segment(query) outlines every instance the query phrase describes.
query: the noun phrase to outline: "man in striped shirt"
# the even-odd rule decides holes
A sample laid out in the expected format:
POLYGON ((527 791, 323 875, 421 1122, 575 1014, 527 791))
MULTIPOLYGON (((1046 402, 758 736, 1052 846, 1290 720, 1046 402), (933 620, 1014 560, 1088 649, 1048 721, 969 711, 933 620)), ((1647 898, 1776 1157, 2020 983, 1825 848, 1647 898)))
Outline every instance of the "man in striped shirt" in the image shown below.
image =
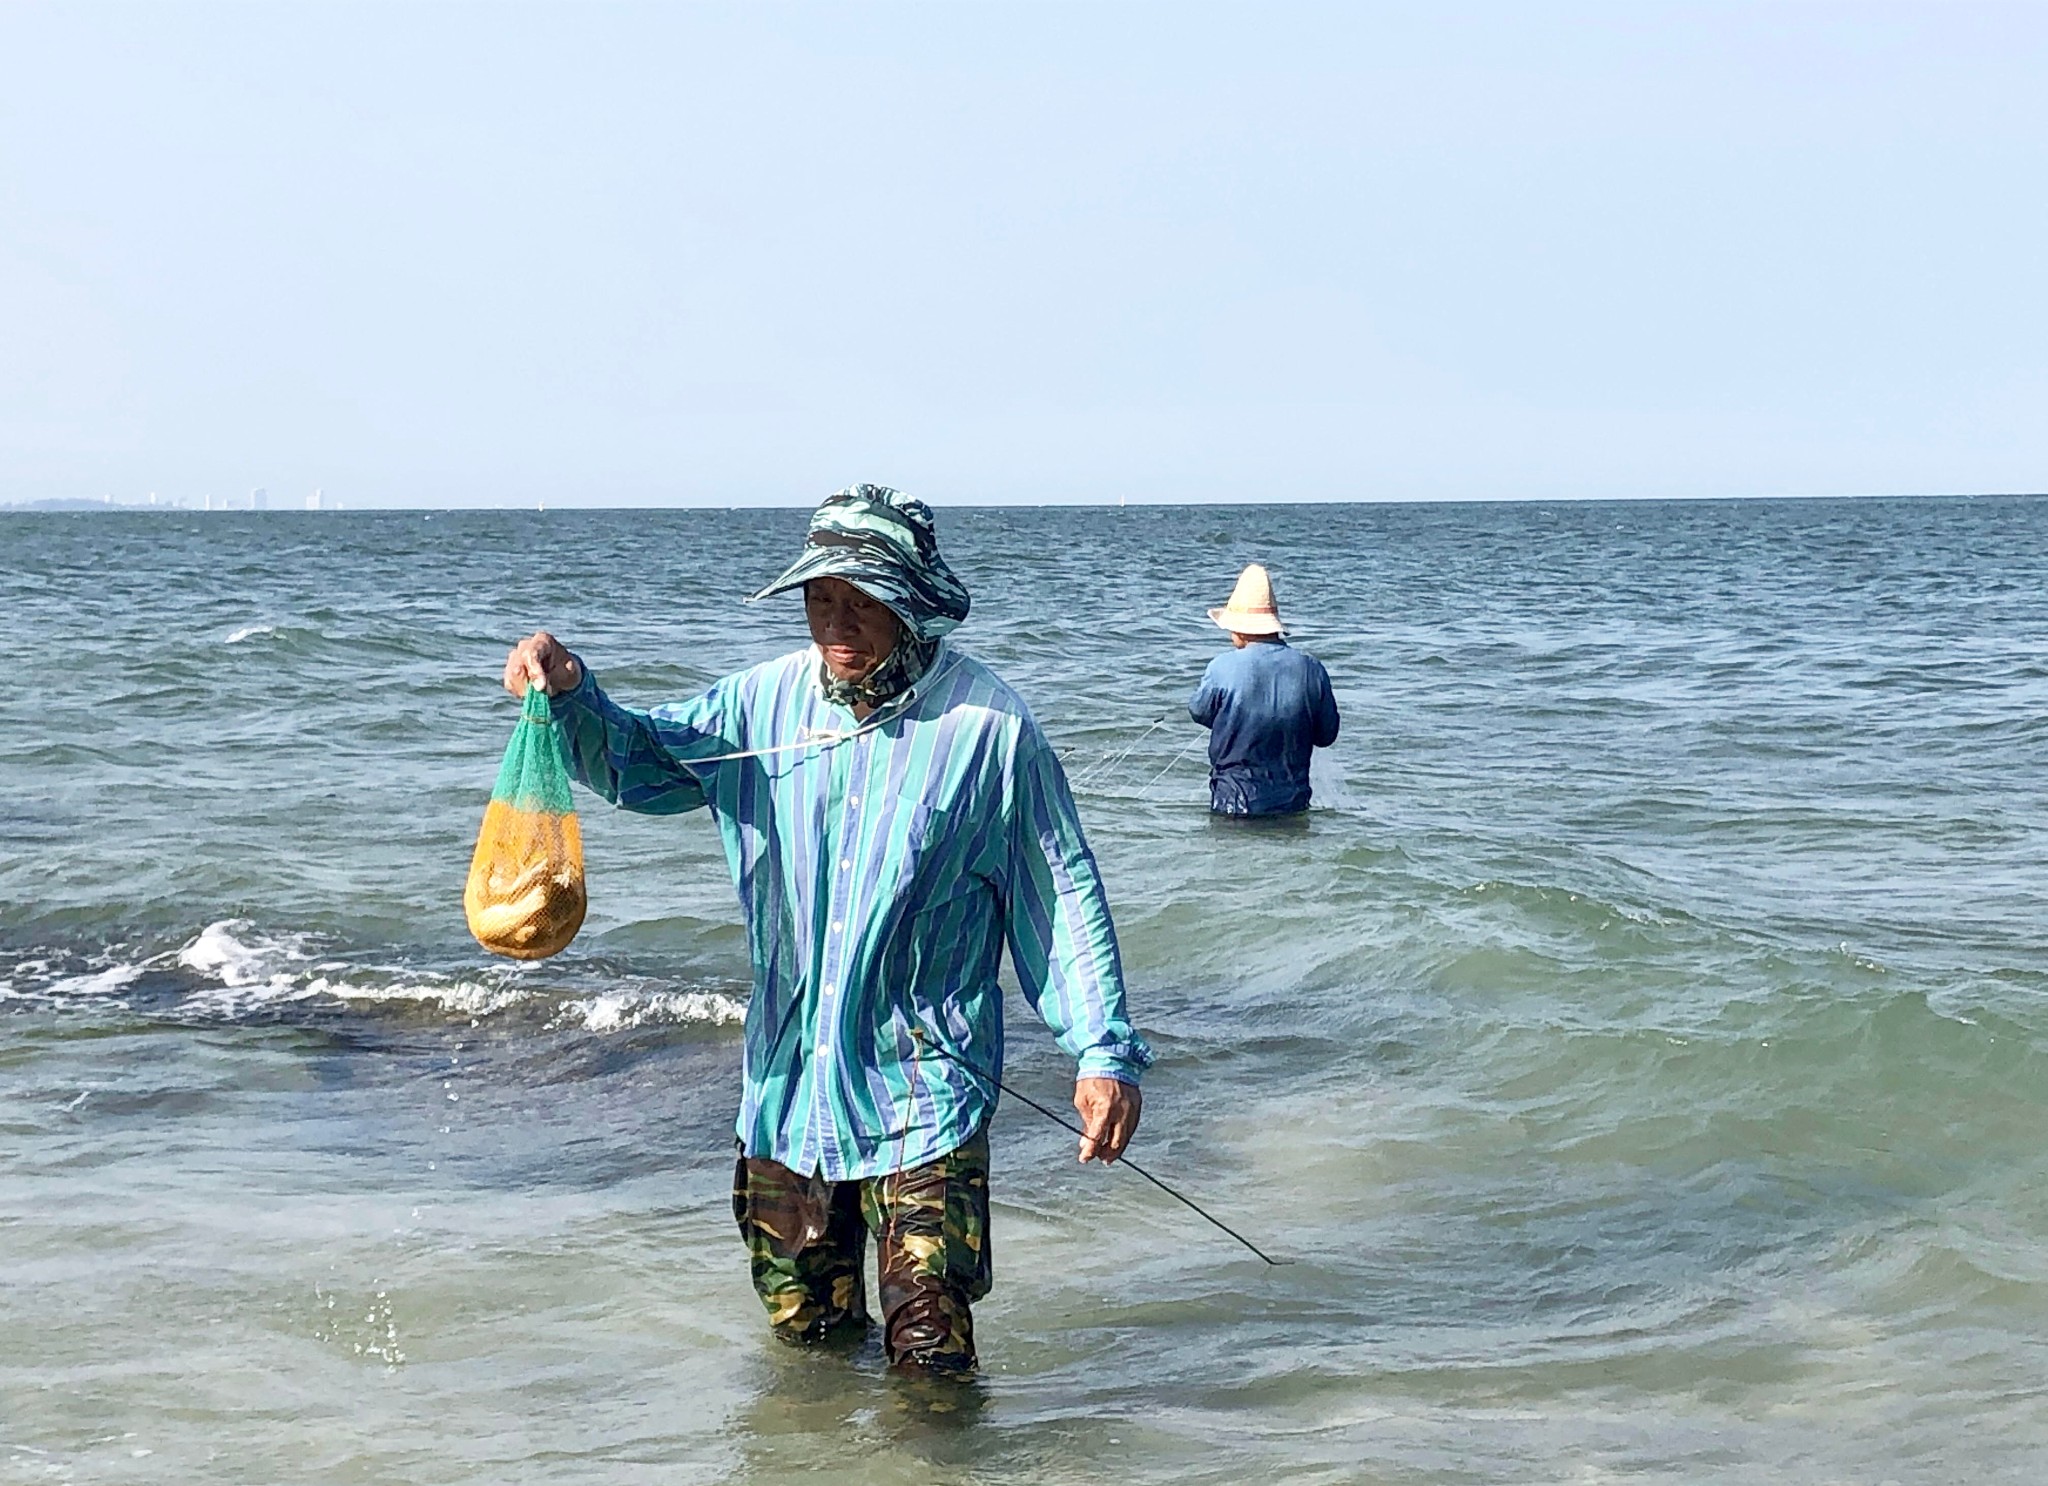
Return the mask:
POLYGON ((833 496, 814 513, 803 554, 755 599, 801 587, 814 645, 718 681, 700 698, 639 713, 608 698, 579 659, 543 632, 519 644, 507 660, 506 685, 518 694, 531 680, 548 689, 576 777, 616 805, 658 815, 708 807, 717 822, 746 920, 753 964, 733 1206, 775 1332, 804 1343, 867 1324, 862 1264, 866 1233, 875 1234, 887 1355, 899 1368, 963 1373, 976 1365, 970 1305, 989 1289, 987 1122, 996 1105, 1005 1034, 998 966, 1005 943, 1025 998, 1076 1062, 1081 1161, 1117 1159, 1140 1119, 1139 1077, 1153 1055, 1127 1019, 1121 962, 1103 887, 1057 756, 1014 691, 945 638, 968 614, 969 596, 939 555, 929 508, 890 489, 863 484, 833 496))

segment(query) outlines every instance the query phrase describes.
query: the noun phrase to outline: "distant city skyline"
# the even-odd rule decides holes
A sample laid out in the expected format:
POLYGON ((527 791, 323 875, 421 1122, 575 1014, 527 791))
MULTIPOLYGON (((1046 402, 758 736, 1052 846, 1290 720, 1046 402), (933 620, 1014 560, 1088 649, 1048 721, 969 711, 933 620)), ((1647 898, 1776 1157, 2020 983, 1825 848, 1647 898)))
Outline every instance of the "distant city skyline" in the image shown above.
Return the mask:
POLYGON ((2048 209, 2048 7, 2019 4, 1270 5, 603 5, 97 4, 0 6, 0 503, 156 493, 197 505, 263 489, 294 508, 317 486, 362 506, 802 505, 866 479, 949 504, 1823 496, 2022 492, 2048 489, 2048 300, 2037 261, 2048 209))
MULTIPOLYGON (((204 493, 195 498, 165 497, 154 491, 137 498, 105 493, 98 497, 50 497, 0 502, 0 511, 40 508, 223 512, 237 511, 264 512, 272 510, 267 489, 251 489, 243 500, 204 493)), ((304 496, 303 504, 288 500, 279 510, 333 511, 344 508, 341 502, 326 498, 322 490, 317 488, 304 496)))

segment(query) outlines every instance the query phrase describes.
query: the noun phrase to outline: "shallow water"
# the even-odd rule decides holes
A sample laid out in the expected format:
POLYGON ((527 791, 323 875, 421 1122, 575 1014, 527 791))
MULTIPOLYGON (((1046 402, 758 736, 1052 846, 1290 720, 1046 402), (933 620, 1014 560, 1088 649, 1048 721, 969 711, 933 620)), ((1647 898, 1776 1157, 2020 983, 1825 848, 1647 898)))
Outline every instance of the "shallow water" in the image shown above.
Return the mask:
MULTIPOLYGON (((941 511, 942 535, 977 604, 962 641, 1020 686, 1067 757, 1122 929, 1138 1018, 1161 1050, 1135 1155, 1292 1263, 1270 1270, 1127 1173, 1074 1167, 1070 1139, 1014 1105, 997 1117, 994 1294, 978 1311, 986 1375, 973 1389, 921 1389, 883 1375, 878 1354, 797 1355, 766 1339, 726 1203, 745 947, 708 823, 585 813, 592 912, 574 948, 538 966, 490 961, 466 937, 459 900, 470 847, 515 706, 494 684, 506 642, 546 622, 626 701, 663 701, 799 641, 796 604, 739 605, 798 541, 802 513, 646 512, 4 516, 0 627, 18 671, 0 722, 0 1481, 772 1481, 824 1470, 851 1481, 2034 1481, 2048 1455, 2048 966, 2038 909, 2048 866, 2048 504, 1946 501, 941 511), (1246 830, 1206 818, 1196 733, 1177 712, 1216 639, 1201 615, 1250 559, 1271 564, 1300 641, 1330 662, 1346 718, 1306 825, 1246 830)), ((1055 1103, 1069 1075, 1047 1037, 1012 1005, 1013 1081, 1055 1103)))

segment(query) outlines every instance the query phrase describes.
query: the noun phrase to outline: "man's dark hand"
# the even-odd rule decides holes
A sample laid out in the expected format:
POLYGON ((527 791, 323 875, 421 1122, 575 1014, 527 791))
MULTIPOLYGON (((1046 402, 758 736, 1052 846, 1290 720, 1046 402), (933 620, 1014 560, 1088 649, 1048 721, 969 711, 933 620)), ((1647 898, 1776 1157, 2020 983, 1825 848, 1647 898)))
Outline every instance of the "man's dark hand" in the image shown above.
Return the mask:
POLYGON ((1106 1077, 1084 1077, 1077 1079, 1073 1102, 1086 1134, 1080 1139, 1078 1161, 1085 1163, 1094 1159, 1110 1164, 1121 1156, 1139 1124, 1143 1097, 1137 1085, 1106 1077))
POLYGON ((549 633, 541 630, 520 643, 509 652, 504 670, 504 685, 513 696, 523 698, 530 683, 540 685, 550 696, 571 690, 580 682, 581 670, 574 656, 549 633))

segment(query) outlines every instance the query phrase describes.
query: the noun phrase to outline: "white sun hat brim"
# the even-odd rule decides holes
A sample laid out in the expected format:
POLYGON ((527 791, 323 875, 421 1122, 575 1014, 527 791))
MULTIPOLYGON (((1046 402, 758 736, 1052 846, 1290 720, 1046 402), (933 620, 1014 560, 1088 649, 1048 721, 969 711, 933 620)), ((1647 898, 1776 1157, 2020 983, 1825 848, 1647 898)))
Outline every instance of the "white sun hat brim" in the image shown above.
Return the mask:
POLYGON ((1251 635, 1283 635, 1286 631, 1276 612, 1259 612, 1220 607, 1207 610, 1209 618, 1227 632, 1251 635))

